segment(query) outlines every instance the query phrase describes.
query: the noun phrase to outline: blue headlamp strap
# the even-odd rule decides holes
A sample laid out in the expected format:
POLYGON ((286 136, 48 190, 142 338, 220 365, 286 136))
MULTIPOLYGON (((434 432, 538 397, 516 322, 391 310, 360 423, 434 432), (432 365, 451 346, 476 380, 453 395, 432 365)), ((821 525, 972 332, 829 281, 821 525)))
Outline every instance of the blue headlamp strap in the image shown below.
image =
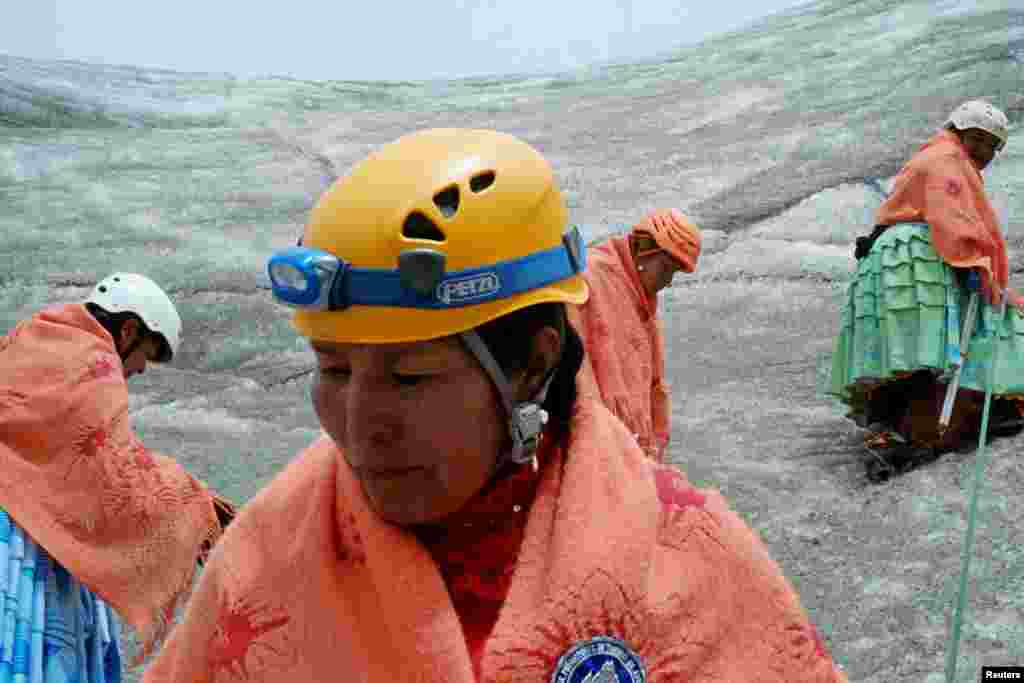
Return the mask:
POLYGON ((509 297, 545 286, 583 272, 585 265, 585 246, 576 226, 564 234, 561 245, 523 257, 499 262, 486 267, 444 272, 444 253, 424 248, 405 251, 397 269, 360 268, 351 266, 332 254, 308 247, 294 247, 277 253, 269 260, 268 269, 275 298, 286 305, 323 310, 343 310, 353 305, 438 309, 456 308, 509 297))

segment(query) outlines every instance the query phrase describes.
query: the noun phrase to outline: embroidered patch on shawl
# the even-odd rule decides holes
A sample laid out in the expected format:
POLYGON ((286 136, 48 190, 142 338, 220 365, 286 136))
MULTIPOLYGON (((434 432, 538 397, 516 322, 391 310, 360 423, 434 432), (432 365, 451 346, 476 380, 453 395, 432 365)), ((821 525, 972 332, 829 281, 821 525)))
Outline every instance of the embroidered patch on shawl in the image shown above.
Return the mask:
POLYGON ((577 644, 570 649, 559 659, 551 678, 551 683, 645 683, 646 673, 640 657, 623 642, 615 638, 604 636, 598 636, 577 644))
POLYGON ((611 683, 627 683, 632 680, 615 667, 616 678, 596 678, 605 661, 599 660, 595 677, 589 679, 577 669, 578 677, 554 678, 568 654, 581 644, 603 637, 616 638, 641 663, 644 677, 635 680, 668 681, 685 680, 692 664, 706 656, 711 643, 680 639, 678 634, 694 616, 693 609, 684 606, 686 597, 676 592, 653 604, 642 594, 632 590, 604 571, 596 571, 545 608, 543 613, 534 615, 529 627, 531 634, 515 634, 513 643, 496 641, 490 646, 497 678, 504 680, 544 680, 568 683, 607 681, 611 683))

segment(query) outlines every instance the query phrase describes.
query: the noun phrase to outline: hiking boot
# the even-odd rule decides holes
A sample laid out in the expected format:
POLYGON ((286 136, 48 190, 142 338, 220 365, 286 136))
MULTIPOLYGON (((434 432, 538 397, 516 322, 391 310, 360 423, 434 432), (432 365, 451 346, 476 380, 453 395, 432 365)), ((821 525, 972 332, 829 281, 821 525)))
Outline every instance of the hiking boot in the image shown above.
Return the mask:
POLYGON ((1024 419, 1017 407, 1015 402, 1007 400, 1000 400, 992 402, 987 437, 1003 437, 1016 435, 1024 429, 1024 419))
POLYGON ((902 475, 925 464, 935 461, 940 457, 941 451, 934 447, 909 444, 901 444, 882 449, 876 448, 866 448, 868 456, 865 462, 866 476, 873 483, 881 483, 896 475, 902 475))
POLYGON ((1024 418, 1010 418, 989 425, 988 432, 988 437, 1005 437, 1017 435, 1024 429, 1024 418))
POLYGON ((893 452, 889 456, 889 460, 899 474, 903 474, 938 459, 941 454, 938 448, 927 446, 918 446, 908 445, 893 449, 893 452))
POLYGON ((867 448, 866 452, 868 456, 865 462, 866 475, 869 481, 873 483, 881 483, 887 480, 895 474, 895 469, 882 452, 875 449, 867 448))

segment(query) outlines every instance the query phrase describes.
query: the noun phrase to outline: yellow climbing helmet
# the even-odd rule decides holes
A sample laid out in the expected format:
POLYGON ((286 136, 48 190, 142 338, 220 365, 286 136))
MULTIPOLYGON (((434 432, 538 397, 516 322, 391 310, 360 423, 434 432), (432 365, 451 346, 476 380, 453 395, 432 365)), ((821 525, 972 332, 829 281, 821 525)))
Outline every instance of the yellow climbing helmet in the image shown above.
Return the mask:
POLYGON ((546 302, 585 303, 589 293, 581 273, 585 266, 585 248, 576 227, 567 231, 568 213, 549 164, 533 147, 512 136, 488 130, 456 129, 428 129, 405 136, 371 154, 325 193, 312 212, 299 246, 276 253, 267 264, 275 299, 298 309, 292 322, 302 335, 316 340, 355 343, 384 343, 422 341, 465 332, 523 307, 546 302))

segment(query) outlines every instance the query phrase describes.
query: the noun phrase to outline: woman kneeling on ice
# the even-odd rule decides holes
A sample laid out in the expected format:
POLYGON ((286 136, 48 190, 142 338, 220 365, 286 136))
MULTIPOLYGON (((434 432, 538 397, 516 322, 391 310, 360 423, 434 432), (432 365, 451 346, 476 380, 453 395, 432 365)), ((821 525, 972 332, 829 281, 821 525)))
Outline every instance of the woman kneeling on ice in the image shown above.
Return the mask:
POLYGON ((849 416, 868 429, 869 476, 877 480, 953 449, 980 431, 981 407, 994 340, 1001 345, 993 390, 993 424, 995 433, 1020 427, 1019 400, 1024 394, 1024 319, 1019 311, 1024 299, 1007 288, 1008 272, 1006 248, 994 210, 984 193, 982 171, 1008 140, 1008 122, 1005 114, 986 102, 972 100, 955 109, 943 129, 919 149, 897 176, 892 194, 878 211, 874 234, 858 241, 856 274, 848 292, 834 354, 831 391, 850 407, 849 416), (939 421, 949 381, 948 371, 960 361, 961 334, 970 335, 968 354, 963 363, 960 385, 948 429, 940 430, 939 421), (971 292, 981 290, 982 298, 973 330, 961 330, 971 292), (1001 318, 995 305, 1004 290, 1011 305, 1001 318))
POLYGON ((596 395, 636 438, 643 450, 655 460, 662 461, 670 436, 671 400, 668 386, 664 379, 664 343, 657 312, 658 292, 670 285, 675 272, 694 272, 700 255, 701 239, 699 230, 678 209, 652 211, 625 236, 614 237, 590 249, 585 276, 590 295, 586 303, 569 309, 570 320, 583 337, 586 353, 579 380, 580 393, 584 396, 596 395))
POLYGON ((566 317, 565 305, 585 302, 584 247, 577 230, 566 231, 567 211, 549 165, 531 146, 493 131, 443 129, 410 134, 372 154, 326 192, 312 213, 301 246, 274 255, 268 266, 277 300, 300 308, 293 322, 314 348, 319 366, 311 397, 325 433, 245 507, 214 551, 187 613, 144 678, 148 683, 234 681, 510 682, 586 681, 753 681, 786 683, 843 681, 792 590, 760 541, 715 492, 694 490, 677 470, 650 461, 621 423, 597 401, 576 400, 575 379, 584 351, 566 317))

